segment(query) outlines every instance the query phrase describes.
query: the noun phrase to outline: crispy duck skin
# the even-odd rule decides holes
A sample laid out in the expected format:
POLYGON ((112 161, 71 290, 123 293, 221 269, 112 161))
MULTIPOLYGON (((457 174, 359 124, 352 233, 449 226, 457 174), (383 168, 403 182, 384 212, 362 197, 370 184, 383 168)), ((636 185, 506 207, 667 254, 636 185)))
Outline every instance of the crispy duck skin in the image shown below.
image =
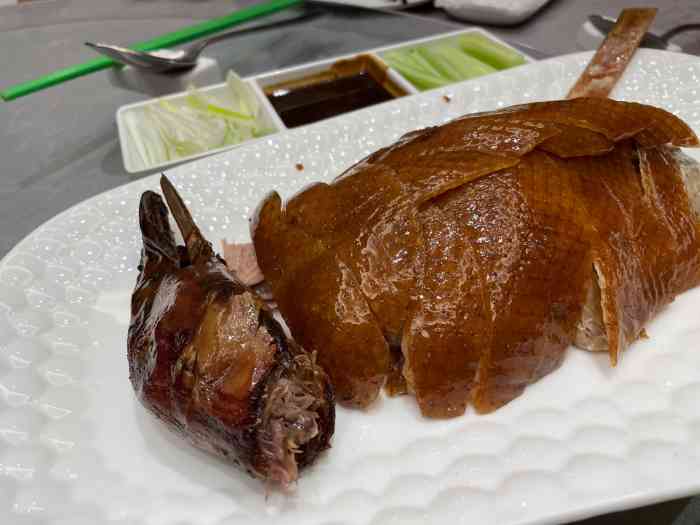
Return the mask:
POLYGON ((306 348, 315 352, 334 383, 338 400, 352 406, 367 407, 386 384, 389 393, 413 392, 423 414, 433 417, 459 416, 470 403, 480 412, 491 412, 521 394, 525 387, 558 367, 570 343, 593 350, 607 350, 614 365, 623 349, 642 335, 644 325, 678 294, 700 283, 700 250, 697 164, 681 155, 677 146, 699 146, 697 137, 683 121, 658 108, 600 98, 579 98, 570 100, 536 103, 463 117, 444 125, 411 133, 355 165, 330 184, 316 184, 283 203, 274 192, 259 206, 252 233, 259 264, 293 336, 306 348))
POLYGON ((185 240, 185 246, 176 246, 169 224, 167 208, 158 194, 149 191, 143 194, 140 205, 140 221, 143 245, 139 274, 131 305, 132 316, 128 337, 128 357, 131 383, 140 402, 171 428, 191 441, 194 445, 241 466, 254 476, 285 487, 297 479, 298 469, 312 462, 328 445, 334 430, 334 396, 328 377, 309 355, 288 339, 260 298, 239 282, 201 234, 173 186, 164 177, 160 184, 185 240))

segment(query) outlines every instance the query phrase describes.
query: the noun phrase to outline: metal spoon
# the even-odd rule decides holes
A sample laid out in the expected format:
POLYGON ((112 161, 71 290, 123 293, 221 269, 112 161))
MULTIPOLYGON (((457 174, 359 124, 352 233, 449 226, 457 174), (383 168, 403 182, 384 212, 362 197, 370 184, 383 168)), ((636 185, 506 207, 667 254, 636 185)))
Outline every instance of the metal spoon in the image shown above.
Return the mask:
POLYGON ((149 52, 138 51, 123 47, 101 43, 87 42, 84 44, 122 64, 153 72, 162 73, 193 68, 202 52, 209 45, 235 36, 266 29, 277 28, 293 24, 303 20, 314 18, 320 15, 322 11, 318 10, 304 13, 294 17, 275 22, 255 25, 218 34, 190 45, 182 49, 175 50, 165 49, 149 52))
MULTIPOLYGON (((686 24, 678 26, 660 35, 650 32, 645 33, 640 46, 654 49, 667 50, 681 50, 683 49, 670 42, 670 39, 679 34, 686 31, 696 30, 700 29, 700 24, 695 23, 693 24, 686 24)), ((593 26, 605 35, 611 30, 615 23, 614 19, 598 15, 591 15, 587 18, 593 26)))

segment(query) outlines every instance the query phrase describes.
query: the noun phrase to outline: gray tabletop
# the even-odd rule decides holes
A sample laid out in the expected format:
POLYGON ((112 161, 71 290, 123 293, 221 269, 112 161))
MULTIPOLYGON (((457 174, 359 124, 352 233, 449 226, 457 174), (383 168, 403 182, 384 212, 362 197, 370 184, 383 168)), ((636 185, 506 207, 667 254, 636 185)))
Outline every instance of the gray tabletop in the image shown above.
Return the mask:
MULTIPOLYGON (((145 99, 147 95, 115 85, 108 72, 100 72, 0 106, 0 257, 45 220, 81 201, 103 191, 137 178, 126 173, 122 164, 114 117, 118 106, 145 99)), ((56 0, 49 2, 30 2, 17 7, 0 7, 0 87, 30 79, 42 73, 94 57, 82 43, 87 40, 126 43, 147 39, 203 19, 218 16, 255 2, 251 0, 112 0, 103 3, 92 0, 56 0)), ((246 75, 452 30, 457 22, 431 7, 420 7, 403 16, 348 9, 330 11, 316 19, 280 30, 254 34, 211 48, 207 55, 216 58, 223 71, 231 68, 246 75)), ((700 22, 697 0, 659 0, 655 2, 612 0, 555 0, 529 21, 513 28, 488 28, 503 38, 549 55, 568 53, 584 49, 577 36, 587 13, 615 14, 625 5, 657 5, 661 9, 654 26, 661 32, 681 23, 700 22)), ((588 525, 634 524, 683 525, 700 524, 700 498, 679 500, 584 521, 588 525)), ((677 40, 690 52, 700 53, 700 33, 681 35, 677 40)))

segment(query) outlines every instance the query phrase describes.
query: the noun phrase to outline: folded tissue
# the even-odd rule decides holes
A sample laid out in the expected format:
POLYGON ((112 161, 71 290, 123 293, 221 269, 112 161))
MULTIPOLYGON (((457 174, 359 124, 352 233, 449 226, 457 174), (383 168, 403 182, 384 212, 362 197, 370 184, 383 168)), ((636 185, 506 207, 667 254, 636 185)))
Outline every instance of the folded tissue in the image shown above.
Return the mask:
POLYGON ((550 0, 435 0, 435 6, 442 8, 450 15, 465 21, 495 25, 512 25, 520 23, 532 16, 536 11, 546 4, 550 0))

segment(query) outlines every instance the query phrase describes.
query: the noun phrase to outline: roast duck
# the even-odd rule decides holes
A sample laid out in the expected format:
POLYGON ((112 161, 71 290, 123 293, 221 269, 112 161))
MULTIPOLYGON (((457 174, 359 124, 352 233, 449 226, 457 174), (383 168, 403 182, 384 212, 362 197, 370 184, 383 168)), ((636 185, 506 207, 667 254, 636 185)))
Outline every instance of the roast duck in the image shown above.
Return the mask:
POLYGON ((274 192, 260 206, 253 234, 258 261, 293 336, 306 350, 317 352, 318 360, 331 377, 338 401, 352 406, 367 407, 386 385, 390 393, 413 392, 424 416, 454 417, 471 403, 478 412, 491 412, 522 393, 526 386, 559 367, 568 345, 609 353, 613 365, 625 347, 643 335, 643 325, 679 293, 700 283, 700 169, 676 147, 698 145, 698 138, 681 120, 659 108, 598 98, 579 99, 531 104, 466 116, 444 125, 413 132, 355 165, 330 184, 319 183, 294 196, 284 205, 274 192))
POLYGON ((254 476, 286 487, 297 479, 298 468, 310 463, 322 451, 327 448, 334 429, 335 408, 332 389, 327 376, 311 355, 304 352, 289 339, 258 296, 240 283, 204 238, 172 185, 163 177, 162 188, 185 241, 185 246, 177 246, 170 227, 167 208, 158 194, 148 191, 141 198, 139 217, 143 240, 143 247, 138 279, 131 303, 132 317, 128 335, 128 357, 131 383, 140 401, 172 429, 188 438, 193 444, 241 466, 254 476))
MULTIPOLYGON (((196 445, 238 462, 258 477, 287 484, 330 443, 334 418, 333 389, 338 402, 355 407, 368 407, 384 387, 390 394, 413 393, 424 416, 455 417, 471 405, 480 413, 493 411, 521 394, 527 386, 560 366, 567 346, 607 352, 614 365, 625 348, 644 334, 644 325, 678 294, 700 283, 700 167, 677 148, 698 146, 698 139, 688 126, 665 110, 602 98, 583 97, 560 101, 536 103, 462 117, 447 124, 413 132, 356 164, 331 183, 314 184, 284 203, 274 191, 261 203, 251 230, 259 265, 294 340, 287 338, 261 299, 229 270, 204 239, 172 186, 163 179, 163 189, 186 243, 176 247, 164 203, 155 192, 144 193, 139 214, 144 243, 140 273, 133 299, 128 352, 132 385, 144 405, 196 445)), ((590 75, 588 86, 608 92, 613 83, 590 75)), ((619 77, 619 60, 609 59, 610 72, 619 77)))

